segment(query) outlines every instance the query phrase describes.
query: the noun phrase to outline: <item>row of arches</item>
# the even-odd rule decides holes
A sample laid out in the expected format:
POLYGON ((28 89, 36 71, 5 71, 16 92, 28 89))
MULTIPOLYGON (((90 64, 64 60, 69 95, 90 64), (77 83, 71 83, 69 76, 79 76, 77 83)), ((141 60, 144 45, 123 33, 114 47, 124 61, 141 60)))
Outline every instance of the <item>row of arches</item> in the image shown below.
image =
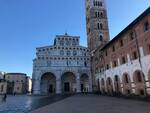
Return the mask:
POLYGON ((100 85, 99 87, 102 93, 107 92, 109 94, 114 94, 114 93, 118 94, 122 94, 126 95, 130 94, 143 95, 147 95, 146 82, 144 74, 141 70, 136 70, 133 75, 131 79, 130 75, 128 73, 124 73, 121 77, 119 75, 115 75, 114 78, 109 77, 105 78, 103 78, 100 80, 98 80, 98 84, 100 85))
POLYGON ((49 72, 46 73, 41 76, 40 89, 41 94, 55 94, 58 89, 62 90, 59 92, 64 93, 74 93, 78 91, 76 90, 80 90, 81 92, 85 91, 83 92, 88 92, 89 90, 90 85, 89 82, 89 76, 86 74, 82 74, 78 80, 74 73, 70 72, 68 72, 64 73, 61 77, 61 80, 57 80, 55 75, 53 73, 49 72), (59 83, 61 84, 58 84, 59 83))

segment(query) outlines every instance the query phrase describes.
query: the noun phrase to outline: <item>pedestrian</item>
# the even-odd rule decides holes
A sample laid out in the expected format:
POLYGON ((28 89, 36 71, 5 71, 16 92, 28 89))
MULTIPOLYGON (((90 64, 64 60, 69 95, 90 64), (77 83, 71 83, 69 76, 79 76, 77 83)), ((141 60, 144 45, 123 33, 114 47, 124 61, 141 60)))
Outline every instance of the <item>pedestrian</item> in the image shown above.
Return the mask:
POLYGON ((3 99, 4 103, 5 101, 6 103, 7 95, 5 92, 3 99))
POLYGON ((14 92, 14 97, 16 94, 16 92, 14 92))

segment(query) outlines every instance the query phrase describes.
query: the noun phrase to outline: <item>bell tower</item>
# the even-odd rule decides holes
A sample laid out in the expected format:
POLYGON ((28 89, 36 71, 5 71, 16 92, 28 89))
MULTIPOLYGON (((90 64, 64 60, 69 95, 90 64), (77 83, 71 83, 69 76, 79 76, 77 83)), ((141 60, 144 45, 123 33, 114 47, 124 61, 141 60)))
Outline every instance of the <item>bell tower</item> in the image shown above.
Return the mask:
POLYGON ((109 33, 108 24, 107 13, 105 0, 86 0, 86 25, 88 46, 90 50, 91 51, 95 50, 98 47, 102 45, 107 43, 109 40, 109 33))

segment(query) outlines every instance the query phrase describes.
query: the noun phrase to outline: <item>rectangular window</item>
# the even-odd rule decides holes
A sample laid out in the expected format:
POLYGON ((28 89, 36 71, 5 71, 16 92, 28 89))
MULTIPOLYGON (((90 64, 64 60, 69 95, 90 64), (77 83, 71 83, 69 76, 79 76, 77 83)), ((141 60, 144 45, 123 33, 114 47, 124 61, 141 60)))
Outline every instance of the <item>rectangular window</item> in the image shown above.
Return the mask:
POLYGON ((134 32, 133 30, 130 34, 130 40, 133 40, 135 38, 136 34, 135 30, 134 32))
POLYGON ((150 29, 150 26, 148 22, 147 21, 144 25, 144 30, 147 31, 150 29))
POLYGON ((109 65, 107 63, 106 67, 107 71, 109 69, 109 65))
POLYGON ((150 53, 150 44, 148 44, 147 47, 148 53, 150 53))
POLYGON ((90 27, 88 30, 89 34, 90 32, 90 27))
POLYGON ((108 55, 106 50, 105 55, 107 56, 108 55))
POLYGON ((113 63, 113 67, 116 67, 117 65, 117 61, 114 61, 113 63))
POLYGON ((126 62, 126 61, 125 57, 122 57, 122 64, 125 64, 126 62))
POLYGON ((137 52, 135 52, 137 51, 133 52, 132 59, 134 60, 138 58, 137 52))
POLYGON ((95 18, 97 18, 97 12, 95 12, 95 18))
POLYGON ((115 46, 113 46, 112 49, 113 52, 115 52, 115 46))
POLYGON ((120 47, 124 46, 123 45, 123 40, 120 40, 120 47))

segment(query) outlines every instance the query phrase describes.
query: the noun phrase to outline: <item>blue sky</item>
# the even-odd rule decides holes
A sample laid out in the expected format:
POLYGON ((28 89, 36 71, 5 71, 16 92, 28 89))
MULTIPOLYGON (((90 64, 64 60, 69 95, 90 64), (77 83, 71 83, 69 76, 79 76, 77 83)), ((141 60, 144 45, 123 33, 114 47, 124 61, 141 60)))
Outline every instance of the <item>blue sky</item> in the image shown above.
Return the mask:
MULTIPOLYGON (((66 30, 70 35, 77 35, 81 36, 81 44, 86 46, 85 11, 85 0, 0 0, 0 71, 13 72, 22 72, 26 73, 31 76, 32 72, 32 60, 35 56, 35 48, 38 47, 54 44, 53 43, 54 36, 60 34, 64 34, 66 30)), ((150 0, 107 0, 107 5, 109 24, 110 35, 111 39, 116 35, 146 9, 150 6, 150 0)))

